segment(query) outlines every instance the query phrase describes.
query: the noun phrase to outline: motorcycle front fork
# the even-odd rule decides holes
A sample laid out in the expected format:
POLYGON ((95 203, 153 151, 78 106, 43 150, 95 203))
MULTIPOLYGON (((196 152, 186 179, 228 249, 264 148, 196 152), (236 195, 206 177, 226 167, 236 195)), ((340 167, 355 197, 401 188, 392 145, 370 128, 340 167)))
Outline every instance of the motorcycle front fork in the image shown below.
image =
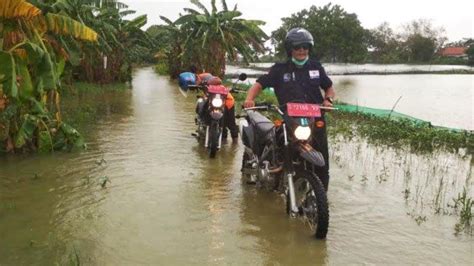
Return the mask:
POLYGON ((295 191, 293 179, 294 174, 292 173, 287 173, 286 176, 288 184, 288 188, 287 192, 289 195, 290 205, 289 203, 290 209, 290 215, 294 217, 299 211, 297 206, 296 203, 295 191))
MULTIPOLYGON (((205 143, 204 142, 206 149, 209 145, 208 146, 209 141, 209 134, 210 126, 206 126, 205 143)), ((221 148, 222 138, 222 129, 219 135, 218 142, 218 146, 219 150, 221 148)))

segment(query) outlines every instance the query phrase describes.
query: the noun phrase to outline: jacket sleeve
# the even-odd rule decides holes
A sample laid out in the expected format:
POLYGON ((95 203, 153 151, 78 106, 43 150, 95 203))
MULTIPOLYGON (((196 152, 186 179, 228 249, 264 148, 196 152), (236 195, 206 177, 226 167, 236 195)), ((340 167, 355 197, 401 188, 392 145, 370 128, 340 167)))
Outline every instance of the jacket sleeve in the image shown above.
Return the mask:
POLYGON ((321 88, 325 91, 333 85, 333 84, 332 80, 328 77, 324 68, 325 67, 321 67, 320 76, 321 88))
POLYGON ((278 82, 278 72, 276 64, 270 68, 270 69, 268 73, 263 75, 258 78, 256 82, 260 83, 261 84, 263 89, 270 87, 272 87, 274 88, 278 82))

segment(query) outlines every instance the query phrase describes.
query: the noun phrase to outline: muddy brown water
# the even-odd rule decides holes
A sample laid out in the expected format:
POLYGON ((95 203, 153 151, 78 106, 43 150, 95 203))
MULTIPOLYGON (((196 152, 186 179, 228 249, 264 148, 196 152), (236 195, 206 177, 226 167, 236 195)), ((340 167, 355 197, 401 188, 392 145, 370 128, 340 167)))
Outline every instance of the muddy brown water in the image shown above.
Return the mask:
POLYGON ((150 67, 135 71, 132 89, 125 100, 120 96, 102 101, 101 105, 114 106, 87 129, 88 150, 82 152, 45 155, 11 156, 0 158, 0 265, 58 265, 79 263, 83 265, 249 265, 390 264, 471 264, 474 260, 474 240, 468 232, 456 234, 454 228, 459 219, 449 207, 449 202, 466 186, 472 198, 472 166, 469 158, 441 152, 428 157, 372 146, 363 140, 345 141, 334 138, 332 142, 331 179, 329 195, 331 220, 327 241, 312 239, 301 221, 286 217, 283 199, 278 195, 258 190, 241 182, 240 167, 243 145, 226 144, 214 160, 208 159, 206 153, 189 134, 194 130, 194 95, 184 98, 178 91, 175 83, 155 74, 150 67), (443 210, 444 214, 434 214, 437 208, 443 210))

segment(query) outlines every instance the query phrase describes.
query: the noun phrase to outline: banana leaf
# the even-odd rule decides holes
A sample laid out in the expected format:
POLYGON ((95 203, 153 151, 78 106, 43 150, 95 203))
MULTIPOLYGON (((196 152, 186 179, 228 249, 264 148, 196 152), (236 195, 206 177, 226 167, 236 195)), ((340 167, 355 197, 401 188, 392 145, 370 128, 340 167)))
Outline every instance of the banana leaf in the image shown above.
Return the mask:
POLYGON ((55 72, 55 68, 50 56, 48 53, 45 53, 38 67, 38 74, 37 72, 38 78, 42 80, 42 84, 46 90, 56 89, 57 79, 56 73, 55 72))
POLYGON ((38 119, 36 116, 28 114, 24 116, 24 120, 21 126, 14 139, 15 148, 19 148, 23 147, 26 143, 28 141, 32 139, 38 123, 38 119))
POLYGON ((69 125, 65 123, 61 123, 60 127, 60 131, 64 134, 65 139, 59 139, 55 144, 55 148, 59 148, 57 144, 63 144, 64 146, 67 150, 84 149, 86 146, 84 140, 78 131, 69 125))
POLYGON ((18 98, 18 88, 16 82, 16 73, 15 60, 11 54, 0 50, 0 75, 4 76, 0 82, 2 83, 4 90, 7 96, 14 98, 18 98))
POLYGON ((17 67, 19 82, 19 97, 22 99, 26 99, 32 97, 34 94, 34 90, 30 74, 28 68, 27 63, 22 60, 18 60, 17 63, 17 67))
POLYGON ((50 132, 47 130, 43 130, 39 132, 38 137, 38 146, 39 152, 45 153, 49 152, 53 150, 53 146, 52 139, 50 132))

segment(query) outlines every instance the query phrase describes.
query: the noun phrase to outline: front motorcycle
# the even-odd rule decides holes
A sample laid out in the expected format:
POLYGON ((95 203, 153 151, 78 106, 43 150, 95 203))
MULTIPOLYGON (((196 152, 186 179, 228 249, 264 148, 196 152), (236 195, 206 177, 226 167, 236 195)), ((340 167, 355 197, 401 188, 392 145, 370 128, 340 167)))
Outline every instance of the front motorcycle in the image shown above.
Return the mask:
POLYGON ((225 101, 226 97, 229 92, 227 88, 222 85, 189 85, 188 89, 193 90, 202 91, 202 95, 197 96, 196 111, 196 115, 195 122, 197 126, 196 134, 194 134, 199 142, 203 143, 207 149, 210 158, 214 158, 217 152, 221 147, 225 101))
POLYGON ((316 140, 315 133, 323 128, 324 124, 321 114, 322 107, 314 104, 296 103, 288 103, 283 108, 284 112, 277 106, 265 104, 261 104, 251 108, 244 108, 246 114, 240 124, 241 136, 245 147, 242 164, 242 171, 245 178, 251 183, 255 183, 260 187, 279 192, 285 196, 287 213, 292 217, 301 217, 309 226, 312 233, 316 238, 324 239, 327 234, 329 223, 329 213, 326 192, 322 183, 315 173, 315 167, 321 167, 326 164, 321 153, 313 148, 312 143, 316 140), (273 122, 257 111, 271 111, 281 118, 273 122))

